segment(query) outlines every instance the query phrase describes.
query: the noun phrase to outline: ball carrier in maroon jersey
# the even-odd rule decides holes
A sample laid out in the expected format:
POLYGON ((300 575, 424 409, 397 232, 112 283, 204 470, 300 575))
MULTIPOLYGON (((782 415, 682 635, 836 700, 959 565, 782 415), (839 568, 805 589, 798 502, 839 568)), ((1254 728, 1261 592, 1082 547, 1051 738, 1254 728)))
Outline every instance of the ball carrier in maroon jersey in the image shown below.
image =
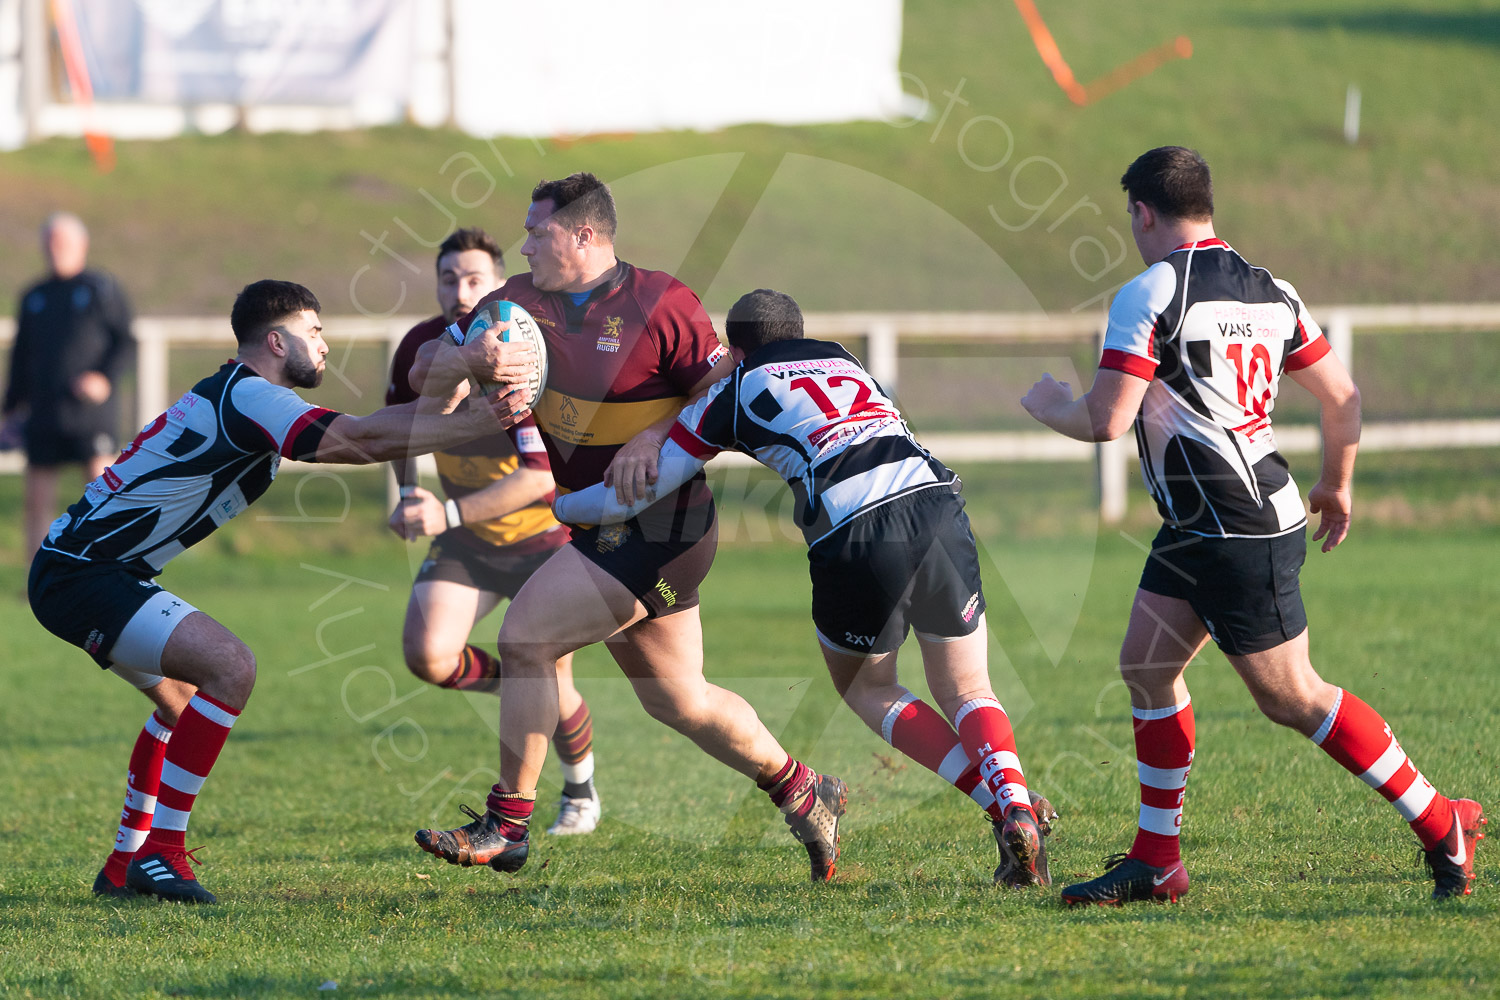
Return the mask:
POLYGON ((803 315, 795 301, 784 293, 760 288, 741 297, 728 312, 726 330, 737 368, 681 413, 661 451, 656 482, 642 495, 632 483, 593 487, 558 497, 553 508, 564 522, 619 523, 695 475, 711 457, 728 449, 748 454, 786 480, 796 501, 795 520, 807 540, 814 627, 834 686, 856 715, 891 745, 974 799, 988 813, 1001 857, 993 880, 1013 888, 1051 884, 1043 835, 1057 816, 1045 799, 1028 789, 1011 723, 989 682, 984 598, 977 550, 955 474, 917 443, 891 397, 849 353, 836 343, 804 339, 803 315), (897 671, 898 649, 915 629, 930 690, 940 712, 901 685, 897 671))
MULTIPOLYGON (((42 625, 142 691, 156 705, 131 754, 125 806, 114 851, 94 882, 94 893, 110 896, 143 894, 186 903, 215 903, 188 865, 185 832, 196 799, 250 695, 257 671, 254 653, 224 626, 154 581, 168 562, 248 508, 271 486, 282 459, 367 464, 457 445, 500 428, 498 396, 468 404, 460 414, 418 415, 413 404, 385 408, 362 418, 307 404, 293 389, 319 386, 329 346, 323 341, 318 301, 306 287, 285 281, 258 281, 241 290, 230 315, 239 353, 152 421, 51 528, 32 565, 28 588, 32 610, 42 625)), ((466 377, 471 364, 493 369, 507 382, 524 376, 536 356, 490 339, 434 359, 449 387, 466 377)))
POLYGON ((1120 656, 1120 668, 1131 694, 1141 795, 1138 832, 1128 853, 1110 858, 1103 876, 1063 889, 1063 902, 1113 904, 1145 899, 1176 900, 1189 888, 1178 845, 1186 780, 1194 755, 1195 725, 1183 671, 1211 637, 1225 653, 1267 718, 1300 732, 1393 804, 1417 835, 1435 881, 1434 899, 1469 894, 1473 878, 1473 852, 1486 820, 1477 801, 1445 798, 1418 772, 1380 715, 1356 696, 1323 680, 1312 667, 1298 575, 1305 556, 1306 509, 1272 436, 1270 417, 1283 372, 1312 393, 1321 406, 1322 476, 1307 494, 1326 553, 1345 540, 1352 515, 1352 475, 1361 423, 1359 391, 1291 286, 1247 262, 1215 234, 1209 167, 1194 150, 1162 146, 1139 157, 1122 177, 1134 239, 1148 269, 1121 289, 1111 306, 1101 366, 1088 393, 1075 400, 1068 385, 1044 376, 1021 401, 1032 416, 1061 433, 1085 441, 1112 440, 1135 425, 1144 478, 1164 519, 1141 577, 1120 656))
MULTIPOLYGON (((701 475, 625 524, 582 529, 522 586, 508 609, 498 637, 507 690, 501 704, 500 775, 484 815, 453 831, 420 830, 415 837, 421 848, 459 865, 484 864, 501 871, 519 870, 529 849, 528 826, 547 742, 559 719, 556 659, 604 639, 647 712, 765 789, 809 854, 814 881, 831 879, 838 856, 838 827, 848 793, 843 782, 792 759, 740 696, 705 681, 698 590, 715 554, 717 527, 711 495, 701 475)), ((654 478, 657 454, 669 428, 687 401, 726 375, 733 366, 695 294, 669 275, 618 261, 614 249, 616 213, 609 189, 590 173, 539 184, 533 191, 522 252, 531 267, 484 300, 508 299, 528 310, 546 334, 549 383, 534 408, 559 490, 574 491, 597 483, 654 478)))
MULTIPOLYGON (((403 654, 408 668, 419 678, 445 688, 502 693, 499 657, 467 641, 474 626, 502 601, 513 597, 532 572, 569 540, 569 532, 552 517, 548 504, 555 491, 549 460, 534 420, 528 416, 502 433, 472 441, 433 455, 446 501, 418 485, 414 460, 393 463, 402 497, 389 519, 390 529, 407 540, 433 539, 414 582, 403 628, 403 654)), ((440 314, 413 326, 394 351, 387 405, 413 401, 420 395, 408 382, 419 348, 441 335, 448 324, 467 316, 482 298, 506 283, 501 247, 480 228, 462 228, 449 235, 438 247, 436 261, 440 314)), ((602 812, 594 782, 593 725, 589 706, 574 686, 570 654, 557 661, 561 720, 553 739, 564 780, 557 815, 548 832, 555 835, 581 835, 595 831, 602 812)))

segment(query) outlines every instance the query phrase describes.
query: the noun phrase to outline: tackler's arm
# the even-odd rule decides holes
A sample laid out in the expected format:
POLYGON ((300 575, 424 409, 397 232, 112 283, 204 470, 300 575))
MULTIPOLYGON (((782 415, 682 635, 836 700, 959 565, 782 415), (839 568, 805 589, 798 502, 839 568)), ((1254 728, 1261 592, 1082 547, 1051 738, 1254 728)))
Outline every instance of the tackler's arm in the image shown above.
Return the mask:
POLYGON ((658 475, 656 481, 648 487, 646 493, 628 505, 620 503, 614 488, 600 483, 579 491, 558 496, 552 504, 554 515, 561 522, 575 524, 606 524, 623 522, 637 515, 659 499, 686 483, 704 467, 706 460, 694 457, 670 439, 662 446, 658 463, 658 475))

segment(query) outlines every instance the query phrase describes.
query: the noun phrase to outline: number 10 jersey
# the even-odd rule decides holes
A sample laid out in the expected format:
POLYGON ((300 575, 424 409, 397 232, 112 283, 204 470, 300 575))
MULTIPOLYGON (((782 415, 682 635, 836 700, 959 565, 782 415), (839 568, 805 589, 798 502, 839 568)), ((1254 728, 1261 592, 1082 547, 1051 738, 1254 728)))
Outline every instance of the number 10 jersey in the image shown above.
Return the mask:
POLYGON ((1302 499, 1275 442, 1270 419, 1282 373, 1307 367, 1326 355, 1330 346, 1291 285, 1248 263, 1224 241, 1213 238, 1180 247, 1123 287, 1111 306, 1100 366, 1150 381, 1135 423, 1143 477, 1166 523, 1183 531, 1211 537, 1267 537, 1295 530, 1307 522, 1302 499))

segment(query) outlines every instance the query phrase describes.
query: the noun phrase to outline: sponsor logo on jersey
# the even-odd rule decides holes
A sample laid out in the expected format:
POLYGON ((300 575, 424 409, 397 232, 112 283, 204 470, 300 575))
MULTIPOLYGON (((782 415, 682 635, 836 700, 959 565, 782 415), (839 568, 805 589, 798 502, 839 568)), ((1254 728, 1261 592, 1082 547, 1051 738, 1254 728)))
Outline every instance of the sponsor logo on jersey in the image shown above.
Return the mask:
POLYGON ((85 651, 91 654, 95 653, 101 648, 104 637, 104 633, 97 629, 91 630, 85 642, 85 651))
POLYGON ((605 317, 601 333, 596 342, 596 349, 602 352, 613 353, 618 352, 620 346, 619 338, 623 322, 622 317, 617 316, 605 317))
POLYGON ((117 473, 115 473, 112 467, 106 467, 101 477, 111 492, 119 490, 123 486, 123 482, 117 473))
POLYGON ((541 313, 534 313, 533 318, 537 323, 555 329, 556 323, 541 313))
POLYGON ((625 524, 611 524, 601 528, 596 543, 596 550, 602 554, 614 551, 628 539, 631 529, 625 524))
POLYGON ((706 361, 711 365, 717 364, 718 362, 729 354, 729 349, 720 344, 715 350, 711 352, 706 361))
POLYGON ((667 607, 673 607, 677 600, 677 592, 664 579, 659 578, 654 589, 661 594, 667 607))
POLYGON ((966 623, 971 621, 976 611, 980 595, 976 592, 971 597, 966 604, 961 615, 962 620, 966 623))
POLYGON ((528 426, 520 429, 516 434, 516 443, 519 451, 530 453, 539 453, 545 450, 540 432, 537 428, 528 426))
POLYGON ((569 428, 576 428, 579 417, 579 411, 575 402, 571 397, 564 396, 559 407, 559 416, 563 424, 569 428))

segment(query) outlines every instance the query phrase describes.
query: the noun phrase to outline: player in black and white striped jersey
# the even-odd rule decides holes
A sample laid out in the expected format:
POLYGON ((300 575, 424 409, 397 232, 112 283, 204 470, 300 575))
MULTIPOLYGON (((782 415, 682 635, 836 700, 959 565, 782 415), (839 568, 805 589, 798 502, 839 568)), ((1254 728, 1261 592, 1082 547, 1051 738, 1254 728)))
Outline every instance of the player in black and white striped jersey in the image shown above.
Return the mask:
POLYGON ((1140 786, 1139 828, 1129 852, 1108 858, 1103 876, 1064 888, 1061 898, 1070 905, 1177 899, 1190 887, 1178 843, 1186 785, 1195 750, 1195 721, 1183 672, 1211 637, 1224 652, 1267 717, 1300 732, 1393 804, 1418 837, 1435 880, 1434 898, 1468 894, 1473 880, 1473 848, 1486 821, 1479 802, 1444 797, 1416 770, 1380 714, 1351 693, 1325 682, 1312 666, 1299 578, 1306 551, 1306 511, 1271 431, 1270 417, 1284 372, 1314 395, 1321 407, 1322 476, 1307 494, 1326 553, 1345 540, 1352 512, 1352 475, 1362 419, 1359 392, 1291 286, 1245 260, 1215 234, 1210 168, 1195 151, 1173 145, 1147 151, 1122 176, 1133 236, 1147 270, 1123 287, 1111 306, 1101 365, 1089 392, 1074 400, 1070 386, 1045 375, 1021 401, 1030 414, 1057 431, 1086 442, 1117 439, 1134 423, 1145 477, 1164 519, 1142 574, 1120 656, 1120 668, 1130 693, 1140 786))
MULTIPOLYGON (((172 559, 245 510, 270 487, 282 459, 363 464, 420 454, 493 433, 515 416, 496 396, 453 414, 417 415, 415 404, 391 407, 361 418, 308 404, 293 389, 320 385, 327 353, 316 296, 300 284, 261 280, 241 290, 231 314, 238 355, 188 392, 149 425, 53 525, 33 562, 27 590, 33 612, 41 624, 141 690, 157 707, 132 752, 126 804, 114 852, 94 883, 95 894, 115 896, 143 893, 190 904, 215 902, 189 868, 185 834, 193 805, 255 683, 254 653, 222 624, 156 583, 154 576, 172 559)), ((435 385, 453 388, 492 346, 513 380, 529 371, 528 356, 495 342, 451 349, 435 385)))
POLYGON ((990 814, 1002 856, 995 881, 1016 887, 1050 882, 1040 821, 1025 783, 1012 728, 989 683, 983 597, 978 556, 955 474, 917 443, 893 402, 872 376, 839 344, 804 339, 801 312, 789 295, 762 289, 743 296, 729 312, 725 331, 739 366, 681 413, 662 449, 654 480, 597 485, 557 499, 553 511, 566 523, 622 522, 692 477, 711 457, 726 449, 746 453, 781 476, 794 492, 797 522, 809 546, 813 619, 831 677, 844 700, 868 726, 899 750, 968 793, 990 814), (909 629, 916 630, 931 691, 943 714, 912 695, 897 679, 896 654, 909 629))

